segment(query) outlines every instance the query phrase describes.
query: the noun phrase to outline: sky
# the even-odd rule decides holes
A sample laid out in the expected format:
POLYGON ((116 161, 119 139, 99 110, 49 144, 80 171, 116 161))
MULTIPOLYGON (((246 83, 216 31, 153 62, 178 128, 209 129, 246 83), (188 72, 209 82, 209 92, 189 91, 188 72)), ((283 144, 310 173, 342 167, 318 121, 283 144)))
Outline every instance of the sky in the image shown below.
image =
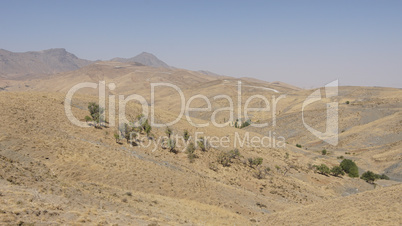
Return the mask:
POLYGON ((108 60, 115 57, 130 58, 144 51, 152 53, 171 66, 193 70, 208 70, 219 74, 237 77, 252 77, 268 81, 280 81, 304 88, 312 88, 322 86, 339 78, 339 85, 402 87, 402 1, 341 0, 333 1, 321 0, 289 1, 285 0, 271 1, 192 1, 89 1, 40 1, 0 0, 0 48, 16 52, 36 51, 53 48, 63 48, 81 58, 92 60, 108 60))

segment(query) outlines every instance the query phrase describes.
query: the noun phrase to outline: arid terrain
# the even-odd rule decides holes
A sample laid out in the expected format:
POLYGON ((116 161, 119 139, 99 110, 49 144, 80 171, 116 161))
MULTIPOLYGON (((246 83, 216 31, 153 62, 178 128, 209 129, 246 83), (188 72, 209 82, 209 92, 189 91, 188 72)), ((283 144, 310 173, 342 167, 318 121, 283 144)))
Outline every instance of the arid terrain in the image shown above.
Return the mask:
MULTIPOLYGON (((339 87, 337 96, 326 97, 324 88, 320 89, 322 99, 306 106, 302 114, 303 102, 317 89, 307 90, 277 81, 268 82, 250 78, 235 78, 202 71, 193 71, 171 67, 150 54, 144 53, 130 59, 116 58, 109 61, 90 62, 60 50, 53 54, 61 54, 64 58, 53 67, 32 61, 29 57, 38 53, 26 53, 21 58, 2 50, 0 56, 0 73, 0 225, 24 224, 45 225, 63 224, 82 225, 337 225, 402 225, 402 90, 397 88, 375 87, 339 87), (141 95, 146 101, 151 115, 151 106, 155 107, 155 122, 163 125, 176 119, 183 105, 178 91, 168 87, 157 88, 152 106, 151 88, 154 83, 168 83, 179 87, 187 104, 194 95, 204 95, 212 105, 199 98, 189 103, 192 108, 211 108, 207 111, 192 112, 169 127, 172 137, 189 132, 191 142, 197 143, 194 136, 226 138, 229 142, 227 146, 214 146, 209 139, 205 149, 195 148, 193 159, 186 151, 186 145, 179 138, 173 151, 160 143, 166 135, 166 126, 153 127, 149 135, 142 131, 135 140, 137 145, 131 146, 124 138, 119 140, 114 137, 121 119, 116 115, 120 108, 119 95, 124 98, 133 94, 141 95), (99 85, 101 80, 106 82, 106 123, 100 127, 79 127, 70 122, 65 111, 66 95, 73 86, 83 82, 91 82, 99 85), (360 176, 367 171, 387 175, 390 180, 378 179, 371 183, 359 178, 318 172, 314 165, 324 164, 331 168, 340 164, 343 159, 352 159, 358 167, 360 176), (326 129, 327 103, 338 103, 338 127, 339 137, 337 145, 328 144, 315 136, 306 129, 304 123, 322 132, 326 129), (248 118, 251 124, 268 123, 264 128, 249 126, 238 128, 232 125, 237 121, 244 122, 244 106, 252 95, 265 96, 269 102, 269 112, 250 111, 248 118), (268 136, 270 145, 239 145, 246 137, 261 139, 268 136), (228 109, 213 116, 213 110, 232 107, 234 117, 231 119, 228 109), (235 149, 239 150, 225 164, 222 158, 235 149), (219 95, 224 95, 233 99, 233 106, 225 98, 214 98, 219 95), (212 115, 218 124, 229 123, 223 127, 218 127, 211 122, 212 115), (208 125, 202 128, 191 125, 188 119, 195 123, 208 125), (7 64, 6 59, 12 59, 13 64, 7 64), (259 164, 252 161, 260 158, 259 164), (114 102, 115 111, 110 110, 114 102)), ((74 117, 85 124, 89 102, 99 102, 99 89, 85 88, 74 93, 71 106, 74 117)), ((138 101, 127 102, 125 117, 132 122, 144 111, 138 101)), ((248 102, 250 107, 263 108, 267 105, 260 97, 248 102)))

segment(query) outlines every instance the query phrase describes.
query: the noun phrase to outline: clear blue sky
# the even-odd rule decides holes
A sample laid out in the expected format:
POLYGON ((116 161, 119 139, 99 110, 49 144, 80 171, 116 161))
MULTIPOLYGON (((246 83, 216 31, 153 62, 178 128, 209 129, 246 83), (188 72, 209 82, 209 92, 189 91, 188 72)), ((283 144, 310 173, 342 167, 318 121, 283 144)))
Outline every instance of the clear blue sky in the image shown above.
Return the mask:
POLYGON ((79 57, 92 60, 106 60, 116 57, 132 57, 144 51, 152 53, 170 65, 193 70, 208 70, 221 74, 239 77, 245 76, 258 78, 270 81, 281 81, 307 88, 320 86, 338 78, 341 85, 356 85, 402 87, 402 1, 339 1, 201 1, 41 1, 2 1, 0 3, 0 48, 20 52, 53 48, 65 48, 79 57))

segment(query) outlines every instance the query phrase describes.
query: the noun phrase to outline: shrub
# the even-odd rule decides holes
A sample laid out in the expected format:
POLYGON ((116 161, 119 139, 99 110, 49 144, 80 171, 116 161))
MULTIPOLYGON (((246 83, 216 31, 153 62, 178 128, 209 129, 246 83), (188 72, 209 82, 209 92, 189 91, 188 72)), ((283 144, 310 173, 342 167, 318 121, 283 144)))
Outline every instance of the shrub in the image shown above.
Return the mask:
POLYGON ((87 122, 92 121, 92 118, 91 117, 87 115, 86 117, 85 115, 85 121, 87 122))
POLYGON ((249 166, 254 168, 254 166, 257 166, 261 165, 264 159, 260 157, 255 157, 257 158, 249 158, 247 159, 249 166))
POLYGON ((166 135, 170 138, 172 134, 172 131, 168 126, 165 131, 166 135))
POLYGON ((250 125, 251 123, 251 121, 249 120, 247 120, 241 124, 240 128, 244 128, 250 125))
POLYGON ((264 179, 269 172, 270 172, 270 168, 268 167, 264 168, 260 167, 258 167, 254 173, 255 174, 253 174, 255 178, 260 179, 264 179))
POLYGON ((218 156, 217 162, 223 166, 226 167, 230 166, 231 160, 228 154, 226 153, 220 153, 218 156))
POLYGON ((321 153, 323 154, 321 155, 326 155, 327 154, 327 150, 325 149, 323 149, 321 153))
POLYGON ((364 173, 363 173, 361 177, 359 177, 369 183, 373 183, 375 180, 379 178, 379 175, 372 172, 372 171, 368 171, 364 173))
POLYGON ((331 173, 331 174, 335 176, 344 175, 344 173, 343 169, 339 166, 334 166, 333 168, 332 166, 331 173))
POLYGON ((199 146, 201 150, 205 152, 207 150, 205 141, 203 137, 201 137, 197 142, 198 148, 199 146))
POLYGON ((317 169, 318 173, 325 175, 327 175, 331 172, 330 171, 329 167, 324 164, 322 164, 318 166, 318 165, 313 166, 317 169))
POLYGON ((90 114, 90 116, 85 117, 85 121, 86 120, 90 118, 91 119, 95 122, 95 127, 98 127, 98 123, 99 124, 104 121, 103 120, 102 113, 103 115, 104 109, 100 107, 99 106, 99 105, 94 102, 90 102, 88 105, 88 110, 90 114))
POLYGON ((120 137, 118 133, 116 131, 114 134, 114 137, 116 141, 116 143, 119 143, 120 137))
POLYGON ((348 101, 344 102, 347 104, 350 104, 350 102, 348 101))
POLYGON ((301 148, 302 148, 302 145, 298 144, 296 144, 296 147, 301 148))
POLYGON ((381 174, 379 178, 381 179, 388 180, 390 179, 387 175, 383 174, 382 175, 381 174))
POLYGON ((148 122, 148 120, 145 120, 145 121, 142 126, 143 129, 147 135, 148 138, 150 135, 150 131, 151 133, 152 128, 148 122))
POLYGON ((168 147, 170 152, 177 153, 175 149, 176 145, 176 143, 174 139, 168 139, 168 147))
POLYGON ((233 159, 238 158, 241 156, 239 150, 237 149, 235 149, 227 152, 223 152, 218 155, 218 157, 217 162, 221 164, 222 166, 227 167, 231 164, 233 159))
POLYGON ((351 177, 359 177, 358 168, 354 161, 353 161, 349 159, 344 159, 340 164, 341 168, 351 177))
POLYGON ((188 131, 186 130, 184 130, 183 139, 184 137, 185 142, 187 142, 189 140, 190 136, 188 131))
POLYGON ((195 148, 194 143, 190 143, 187 147, 186 151, 187 153, 188 158, 190 162, 190 163, 194 162, 195 158, 197 158, 196 154, 193 152, 195 152, 195 148))
POLYGON ((228 154, 231 159, 240 158, 240 156, 241 156, 239 151, 236 147, 236 149, 232 150, 229 151, 228 154))

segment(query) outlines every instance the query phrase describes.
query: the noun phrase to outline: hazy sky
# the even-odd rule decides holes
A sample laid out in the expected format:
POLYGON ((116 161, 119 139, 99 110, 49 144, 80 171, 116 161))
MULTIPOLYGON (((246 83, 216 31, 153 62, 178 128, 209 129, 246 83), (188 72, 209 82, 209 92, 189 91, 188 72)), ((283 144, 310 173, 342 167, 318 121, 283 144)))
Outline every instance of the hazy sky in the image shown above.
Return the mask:
POLYGON ((226 75, 238 77, 253 77, 270 81, 281 81, 306 88, 321 86, 336 79, 343 85, 387 86, 402 88, 402 1, 339 1, 200 1, 22 1, 2 1, 0 3, 0 48, 20 52, 53 48, 65 48, 79 57, 92 60, 106 60, 116 57, 132 57, 144 51, 152 53, 171 66, 195 70, 207 70, 226 75))

